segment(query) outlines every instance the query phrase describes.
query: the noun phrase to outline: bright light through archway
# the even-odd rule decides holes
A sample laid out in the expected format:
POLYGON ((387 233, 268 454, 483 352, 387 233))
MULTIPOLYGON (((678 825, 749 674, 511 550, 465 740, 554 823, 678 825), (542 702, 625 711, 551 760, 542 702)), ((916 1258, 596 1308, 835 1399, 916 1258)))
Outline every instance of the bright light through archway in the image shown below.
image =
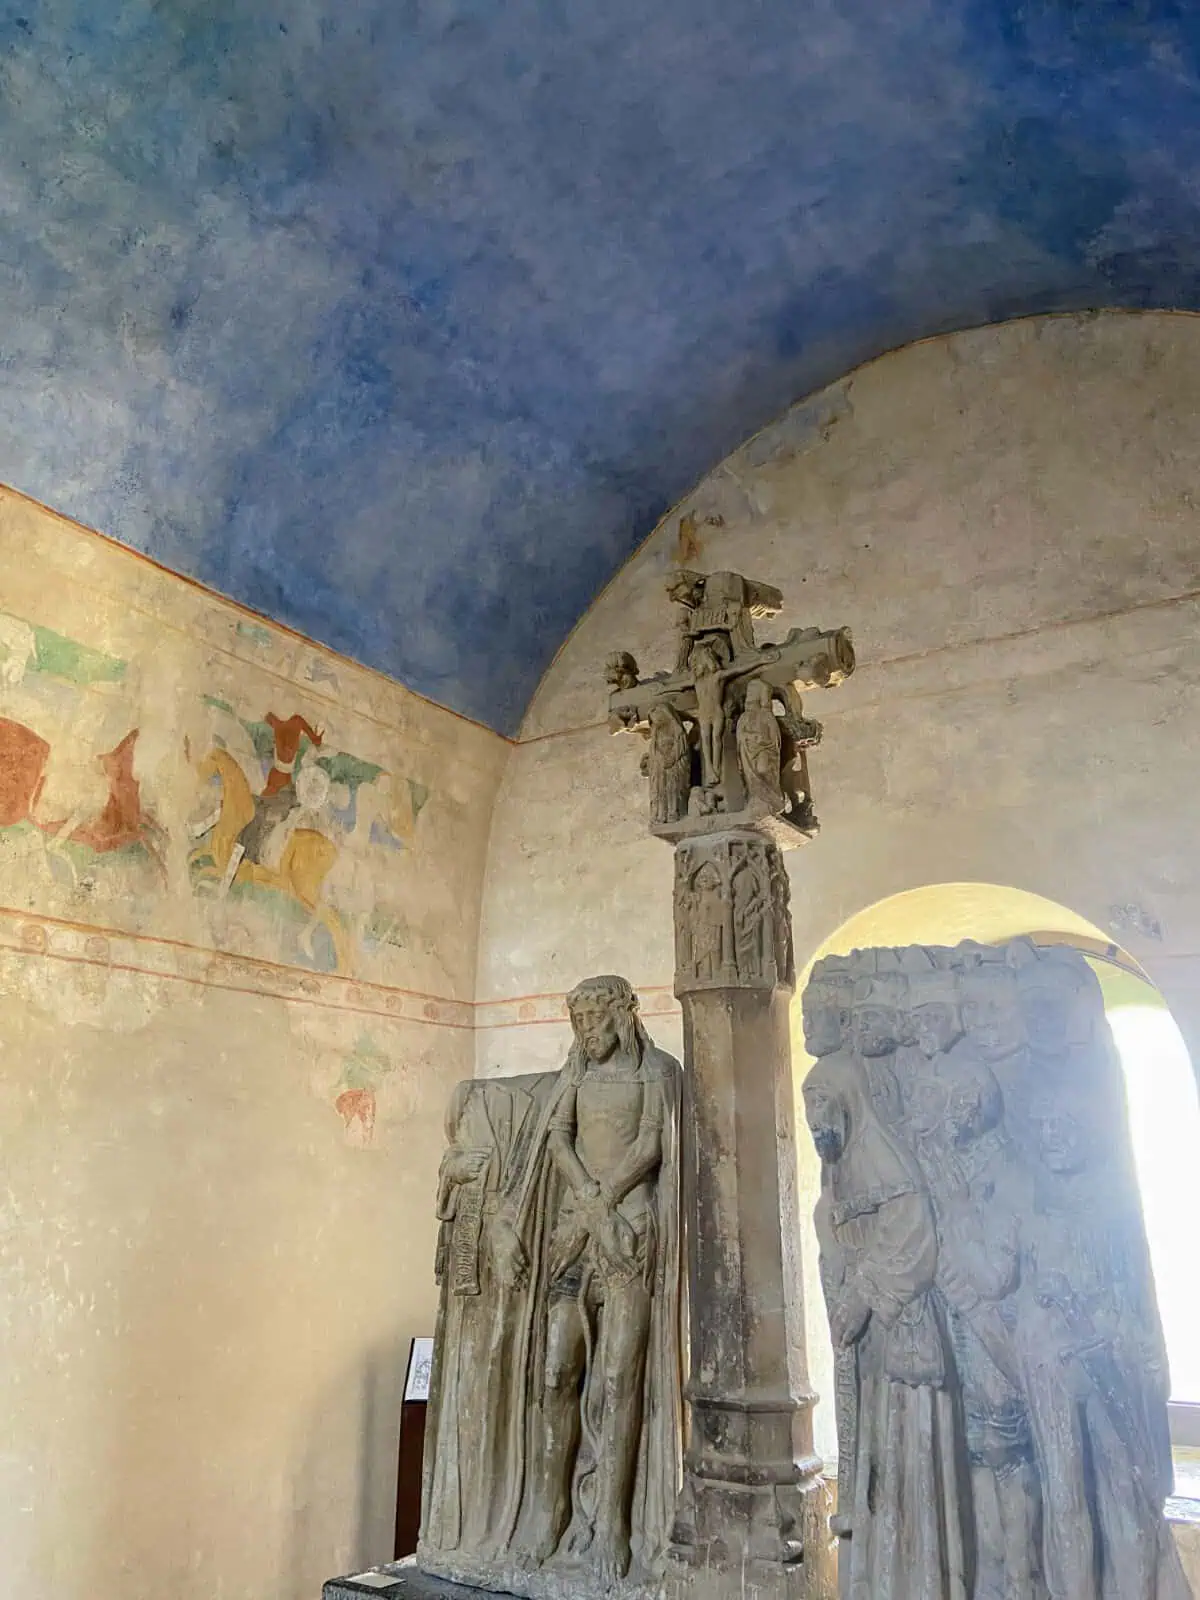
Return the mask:
POLYGON ((1198 1188, 1197 1154, 1200 1150, 1200 1098, 1187 1046, 1171 1014, 1161 1006, 1119 1005, 1107 1012, 1124 1070, 1134 1153, 1171 1372, 1173 1400, 1200 1404, 1200 1281, 1196 1212, 1198 1188))

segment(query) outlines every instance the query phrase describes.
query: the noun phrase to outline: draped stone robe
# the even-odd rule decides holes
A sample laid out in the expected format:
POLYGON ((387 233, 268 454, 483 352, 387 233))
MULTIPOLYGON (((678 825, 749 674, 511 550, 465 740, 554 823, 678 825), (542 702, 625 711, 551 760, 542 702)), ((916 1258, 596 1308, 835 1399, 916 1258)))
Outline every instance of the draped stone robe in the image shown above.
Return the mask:
POLYGON ((489 1238, 515 1152, 527 1143, 557 1075, 540 1074, 517 1078, 470 1081, 456 1087, 446 1122, 450 1143, 442 1164, 438 1211, 440 1222, 437 1274, 441 1290, 426 1429, 421 1540, 432 1550, 472 1549, 483 1554, 501 1550, 509 1534, 497 1485, 505 1481, 520 1396, 510 1377, 523 1321, 525 1292, 507 1286, 496 1272, 489 1238), (464 1157, 478 1161, 476 1174, 463 1182, 464 1157))
POLYGON ((838 1506, 841 1519, 850 1526, 843 1591, 851 1600, 967 1600, 967 1508, 944 1334, 932 1296, 937 1264, 937 1239, 932 1206, 914 1159, 891 1135, 877 1117, 862 1062, 845 1049, 822 1059, 810 1076, 838 1098, 845 1114, 846 1140, 840 1159, 825 1164, 817 1224, 831 1314, 844 1297, 861 1296, 871 1311, 856 1345, 857 1399, 851 1506, 838 1506))

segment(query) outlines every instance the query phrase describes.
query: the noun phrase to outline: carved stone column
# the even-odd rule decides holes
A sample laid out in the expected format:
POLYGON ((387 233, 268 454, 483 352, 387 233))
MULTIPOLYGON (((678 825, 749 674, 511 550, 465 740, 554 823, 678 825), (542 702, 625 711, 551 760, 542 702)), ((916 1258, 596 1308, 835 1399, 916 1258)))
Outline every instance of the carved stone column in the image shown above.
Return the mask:
POLYGON ((828 1524, 829 1504, 811 1434, 813 1397, 807 1381, 797 1240, 795 1117, 788 1012, 794 985, 788 882, 778 844, 763 831, 738 827, 680 842, 675 857, 676 992, 682 1002, 687 1066, 684 1173, 688 1244, 690 1434, 685 1457, 686 1481, 672 1548, 680 1593, 749 1594, 825 1597, 837 1594, 836 1574, 828 1524))
POLYGON ((795 1116, 788 1010, 795 983, 788 885, 779 846, 812 838, 818 828, 806 755, 821 739, 822 726, 804 713, 801 690, 834 688, 855 670, 855 654, 848 629, 793 628, 779 643, 757 641, 754 620, 779 614, 783 596, 773 586, 727 571, 704 574, 678 569, 666 580, 678 634, 674 668, 644 679, 632 654, 616 650, 607 662, 611 728, 644 735, 652 833, 675 846, 676 991, 684 1012, 684 1207, 688 1247, 689 1363, 685 1482, 673 1530, 671 1587, 683 1599, 833 1600, 838 1590, 827 1492, 814 1449, 803 1323, 796 1179, 795 1116))

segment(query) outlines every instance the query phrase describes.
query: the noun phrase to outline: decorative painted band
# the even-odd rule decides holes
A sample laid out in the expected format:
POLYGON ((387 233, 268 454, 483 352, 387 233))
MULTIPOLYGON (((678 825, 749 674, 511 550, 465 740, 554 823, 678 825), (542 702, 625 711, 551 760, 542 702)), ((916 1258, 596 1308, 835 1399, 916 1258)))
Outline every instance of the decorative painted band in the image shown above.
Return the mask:
MULTIPOLYGON (((422 992, 316 972, 168 939, 128 933, 0 907, 0 954, 27 960, 47 960, 352 1013, 407 1020, 420 1024, 468 1030, 517 1027, 566 1021, 566 992, 475 1003, 422 992)), ((640 990, 643 1012, 649 1016, 671 1014, 679 1009, 668 987, 654 985, 640 990)))
MULTIPOLYGON (((477 1002, 473 1005, 475 1030, 521 1027, 553 1023, 564 1024, 567 1019, 566 992, 560 992, 477 1002)), ((679 1014, 680 1008, 669 985, 641 985, 633 982, 638 995, 642 1014, 647 1017, 679 1014)))
POLYGON ((220 989, 353 1013, 405 1019, 420 1023, 471 1030, 474 1008, 471 1003, 291 967, 176 941, 88 926, 0 907, 0 951, 35 960, 48 960, 203 987, 220 989))

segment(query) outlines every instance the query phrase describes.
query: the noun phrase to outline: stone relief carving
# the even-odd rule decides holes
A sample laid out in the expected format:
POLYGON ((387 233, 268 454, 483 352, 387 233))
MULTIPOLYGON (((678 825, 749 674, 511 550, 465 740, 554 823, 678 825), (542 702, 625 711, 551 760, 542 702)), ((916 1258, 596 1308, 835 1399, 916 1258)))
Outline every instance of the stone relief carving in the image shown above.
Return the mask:
POLYGON ((693 760, 692 741, 684 721, 670 703, 653 705, 648 715, 650 747, 643 759, 643 772, 651 779, 651 821, 656 825, 676 823, 687 814, 693 760))
POLYGON ((805 1038, 816 1063, 804 1085, 804 1104, 824 1175, 816 1218, 822 1278, 835 1348, 842 1594, 876 1600, 1018 1600, 1185 1600, 1191 1593, 1162 1512, 1173 1478, 1166 1420, 1167 1370, 1128 1136, 1122 1080, 1096 979, 1080 954, 1017 940, 1005 946, 862 951, 816 963, 803 998, 805 1038))
POLYGON ((784 843, 811 835, 818 826, 811 795, 806 751, 820 741, 822 725, 804 715, 801 690, 837 685, 855 669, 849 630, 793 629, 780 644, 757 642, 754 620, 777 615, 783 606, 779 590, 728 571, 705 575, 680 569, 672 574, 666 587, 676 611, 677 644, 673 669, 642 681, 636 660, 627 652, 615 652, 606 663, 612 729, 637 729, 650 741, 642 766, 651 783, 651 830, 672 841, 743 825, 767 826, 784 843))
POLYGON ((680 1068, 648 1038, 628 982, 609 976, 586 980, 567 999, 575 1039, 564 1067, 557 1073, 461 1083, 451 1101, 438 1195, 440 1307, 430 1402, 419 1565, 434 1575, 525 1596, 596 1596, 635 1591, 660 1579, 681 1476, 679 1137, 680 1068))
POLYGON ((736 740, 738 760, 749 803, 764 805, 774 814, 782 812, 785 805, 782 783, 782 728, 774 712, 769 688, 761 679, 751 679, 746 686, 743 712, 737 722, 736 740))
POLYGON ((676 991, 680 994, 698 989, 734 986, 769 989, 794 985, 788 879, 777 846, 765 835, 743 833, 690 840, 677 848, 675 885, 676 991))

